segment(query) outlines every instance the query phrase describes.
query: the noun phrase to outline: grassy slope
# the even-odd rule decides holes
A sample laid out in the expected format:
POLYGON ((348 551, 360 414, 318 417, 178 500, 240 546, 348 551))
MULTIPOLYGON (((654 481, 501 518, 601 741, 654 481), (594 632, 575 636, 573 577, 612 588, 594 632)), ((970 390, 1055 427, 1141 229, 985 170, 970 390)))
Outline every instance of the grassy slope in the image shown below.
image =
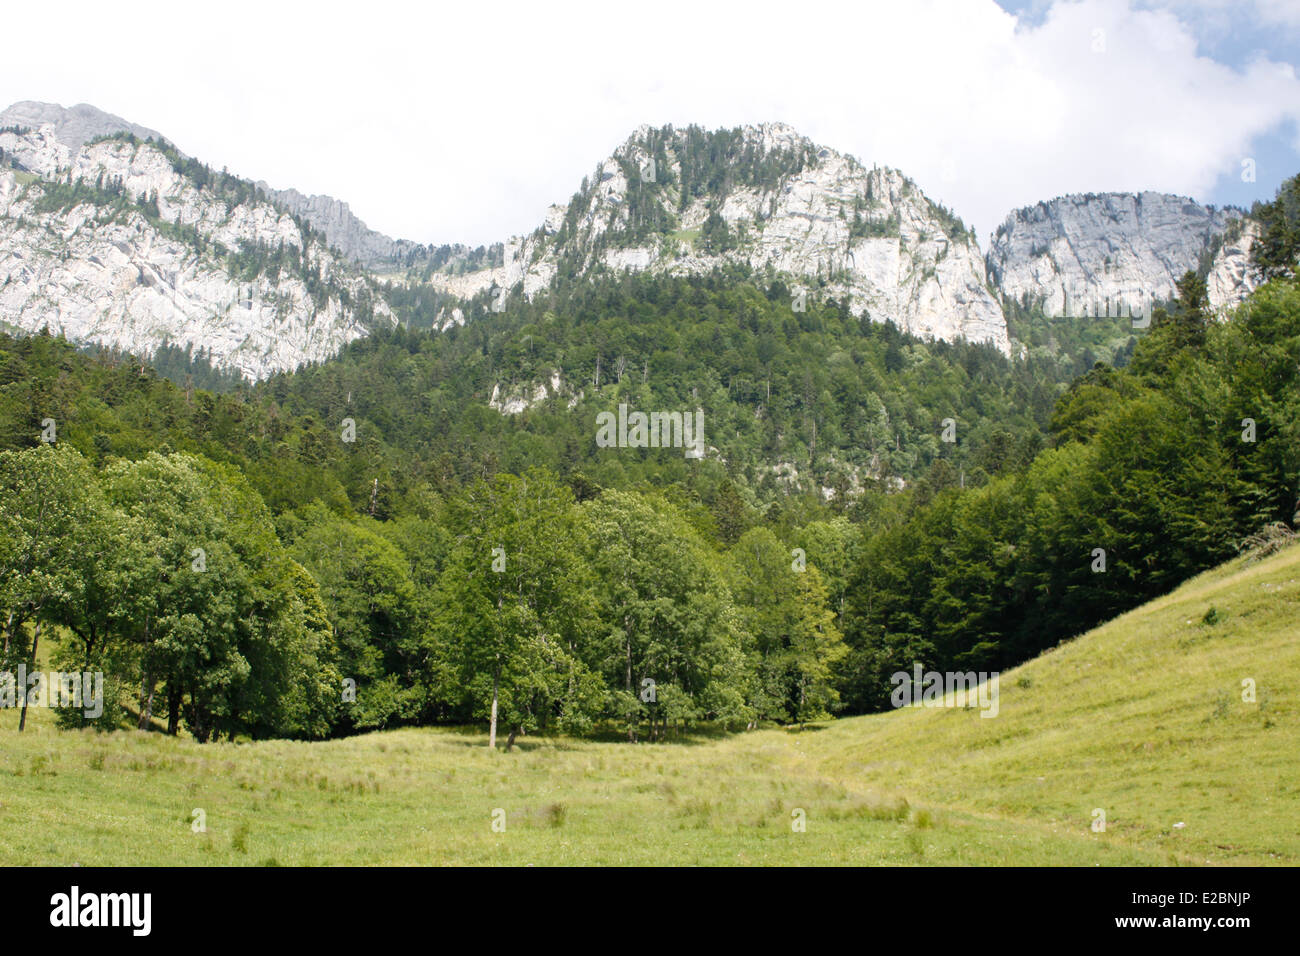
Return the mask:
POLYGON ((59 733, 46 712, 33 712, 20 738, 14 712, 0 714, 0 863, 185 864, 695 863, 1030 864, 1300 863, 1300 551, 1299 547, 1257 564, 1231 563, 1002 677, 999 717, 986 719, 973 709, 921 709, 842 721, 805 733, 773 730, 659 746, 572 740, 526 740, 516 754, 487 753, 481 734, 409 729, 326 743, 196 744, 152 734, 59 733), (1258 703, 1241 701, 1241 680, 1256 680, 1258 703), (1093 808, 1107 811, 1107 832, 1090 832, 1093 808), (192 809, 206 811, 207 833, 191 832, 192 809), (494 808, 506 811, 506 833, 493 833, 490 824, 494 808), (792 831, 793 809, 806 811, 807 832, 792 831), (1222 615, 1218 624, 1201 623, 1211 605, 1222 615))
POLYGON ((1002 676, 999 717, 985 720, 975 710, 914 710, 835 724, 818 736, 819 770, 878 787, 888 786, 998 818, 1034 820, 1053 833, 1088 833, 1094 808, 1107 812, 1106 843, 1158 850, 1171 861, 1300 864, 1300 546, 1255 564, 1234 561, 1188 582, 1173 593, 1125 615, 1002 676), (1242 680, 1255 680, 1257 702, 1243 702, 1242 680), (1218 610, 1218 624, 1203 622, 1210 607, 1218 610))

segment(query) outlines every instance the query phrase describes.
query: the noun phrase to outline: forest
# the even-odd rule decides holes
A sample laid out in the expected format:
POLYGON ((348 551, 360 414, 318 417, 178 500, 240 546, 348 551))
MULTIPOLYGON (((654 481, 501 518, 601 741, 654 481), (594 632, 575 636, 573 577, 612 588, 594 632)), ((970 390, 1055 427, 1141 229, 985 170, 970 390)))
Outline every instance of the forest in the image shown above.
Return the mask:
MULTIPOLYGON (((172 349, 170 379, 129 356, 83 353, 49 334, 0 341, 0 672, 35 662, 42 641, 57 640, 56 666, 106 674, 104 728, 153 722, 198 738, 329 737, 406 724, 483 724, 510 747, 520 733, 615 733, 656 740, 703 721, 734 729, 884 709, 894 670, 996 670, 1017 664, 1231 556, 1249 538, 1290 535, 1300 489, 1300 291, 1292 182, 1263 214, 1266 284, 1222 323, 1210 316, 1203 280, 1190 272, 1144 333, 1113 348, 1116 364, 1094 360, 1093 340, 1079 332, 1076 350, 1033 349, 1012 360, 985 346, 921 342, 823 299, 795 313, 786 287, 707 278, 608 278, 479 315, 445 333, 398 328, 368 336, 323 365, 218 393, 198 387, 172 349), (670 449, 598 448, 595 419, 622 403, 646 409, 707 411, 709 452, 698 462, 670 449), (497 389, 528 391, 555 375, 563 387, 511 415, 489 405, 497 389)), ((66 726, 87 721, 81 712, 60 712, 66 726)))

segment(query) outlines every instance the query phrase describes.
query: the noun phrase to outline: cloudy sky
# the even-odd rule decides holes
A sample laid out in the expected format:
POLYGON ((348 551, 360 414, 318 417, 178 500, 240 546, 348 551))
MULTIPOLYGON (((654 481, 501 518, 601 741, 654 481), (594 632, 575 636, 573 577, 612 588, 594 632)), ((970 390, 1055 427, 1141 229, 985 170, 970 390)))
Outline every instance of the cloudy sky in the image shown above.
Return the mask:
POLYGON ((640 123, 720 126, 782 119, 819 142, 875 163, 896 166, 978 228, 982 243, 1011 208, 1069 192, 1155 189, 1226 205, 1271 197, 1279 182, 1300 170, 1300 0, 881 0, 718 3, 666 0, 643 4, 523 2, 273 4, 233 1, 186 10, 180 3, 136 0, 128 17, 108 3, 62 3, 54 26, 49 9, 30 3, 5 10, 6 52, 0 63, 0 101, 87 102, 164 133, 187 153, 253 179, 344 199, 375 229, 420 241, 486 243, 534 228, 548 203, 567 200, 585 175, 640 123))

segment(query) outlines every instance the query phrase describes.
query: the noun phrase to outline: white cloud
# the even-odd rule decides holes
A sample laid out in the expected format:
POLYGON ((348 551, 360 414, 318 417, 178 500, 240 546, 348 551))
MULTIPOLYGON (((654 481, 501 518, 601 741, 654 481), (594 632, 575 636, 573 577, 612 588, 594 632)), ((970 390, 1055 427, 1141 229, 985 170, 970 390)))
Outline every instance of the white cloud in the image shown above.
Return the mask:
MULTIPOLYGON (((1221 173, 1235 169, 1255 138, 1300 115, 1300 84, 1292 66, 1259 60, 1239 72, 1198 54, 1195 35, 1176 13, 1136 8, 1126 0, 1056 2, 1037 26, 1023 26, 989 0, 751 3, 724 7, 674 0, 628 6, 603 3, 459 5, 445 9, 375 0, 364 5, 319 3, 306 12, 238 1, 201 9, 141 0, 129 21, 100 4, 69 10, 52 36, 47 15, 30 5, 6 11, 7 51, 0 68, 0 98, 88 102, 164 132, 189 153, 247 176, 344 199, 376 229, 424 241, 485 243, 534 228, 548 202, 564 201, 601 159, 640 123, 719 126, 777 118, 865 161, 898 166, 986 235, 1011 208, 1066 192, 1148 188, 1203 196, 1221 173), (1095 30, 1104 31, 1104 52, 1093 52, 1095 30)), ((1257 16, 1285 16, 1295 5, 1259 0, 1257 16)))

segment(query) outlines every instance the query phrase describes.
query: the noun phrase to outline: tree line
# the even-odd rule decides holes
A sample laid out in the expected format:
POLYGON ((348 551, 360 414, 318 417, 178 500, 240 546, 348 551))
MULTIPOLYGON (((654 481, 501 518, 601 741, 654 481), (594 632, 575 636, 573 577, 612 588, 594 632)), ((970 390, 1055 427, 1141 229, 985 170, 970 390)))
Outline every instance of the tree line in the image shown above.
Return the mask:
MULTIPOLYGON (((60 629, 57 664, 106 674, 109 691, 102 724, 119 724, 127 711, 142 729, 158 718, 173 735, 182 725, 200 742, 218 737, 317 737, 409 723, 485 721, 493 743, 501 725, 511 745, 519 732, 588 730, 603 722, 656 737, 703 720, 735 725, 823 718, 838 707, 833 668, 846 652, 815 557, 825 550, 833 583, 852 529, 846 521, 804 528, 805 550, 788 549, 767 529, 752 529, 727 552, 716 552, 683 512, 661 495, 612 490, 580 502, 569 486, 544 469, 481 480, 424 513, 390 521, 336 514, 317 502, 282 517, 279 531, 260 496, 237 470, 194 455, 152 452, 136 460, 115 459, 98 473, 74 447, 46 445, 0 453, 0 604, 5 610, 0 671, 35 662, 42 635, 60 629)), ((65 725, 86 722, 80 711, 59 714, 65 725)))
POLYGON ((1170 310, 1156 309, 1150 334, 1138 342, 1131 365, 1120 371, 1101 363, 1074 383, 1057 404, 1051 420, 1052 445, 1023 469, 999 476, 977 489, 945 488, 927 502, 913 497, 908 514, 865 533, 842 624, 851 652, 840 684, 850 708, 868 710, 884 706, 888 675, 919 661, 938 669, 993 670, 1010 666, 1162 593, 1238 552, 1247 536, 1300 520, 1300 288, 1292 279, 1263 286, 1225 323, 1209 319, 1203 281, 1190 272, 1179 283, 1180 297, 1170 310))
MULTIPOLYGON (((1099 364, 1069 388, 1052 411, 1048 447, 1022 467, 965 488, 950 467, 851 512, 757 508, 726 478, 710 504, 682 484, 610 486, 541 468, 422 486, 386 516, 308 483, 291 507, 269 508, 249 477, 260 469, 151 443, 133 456, 105 454, 92 437, 87 456, 62 438, 0 453, 0 601, 4 611, 3 662, 33 661, 42 633, 63 628, 60 656, 79 670, 103 669, 117 694, 105 720, 156 718, 196 736, 324 736, 408 723, 484 721, 495 735, 620 726, 634 739, 708 720, 739 727, 884 708, 892 673, 914 667, 996 671, 1163 592, 1234 553, 1240 539, 1274 522, 1294 520, 1300 465, 1300 285, 1281 279, 1262 287, 1227 323, 1210 321, 1202 282, 1189 273, 1171 310, 1159 310, 1125 370, 1099 364)), ((122 376, 110 355, 91 360, 38 335, 9 346, 100 375, 122 376)), ((179 390, 130 366, 127 381, 189 401, 191 429, 210 424, 213 396, 179 390)), ((88 421, 113 428, 90 395, 78 394, 81 417, 67 431, 85 440, 88 421)), ((304 441, 312 432, 291 419, 282 428, 304 441)), ((276 452, 265 465, 274 473, 289 461, 276 452)))

